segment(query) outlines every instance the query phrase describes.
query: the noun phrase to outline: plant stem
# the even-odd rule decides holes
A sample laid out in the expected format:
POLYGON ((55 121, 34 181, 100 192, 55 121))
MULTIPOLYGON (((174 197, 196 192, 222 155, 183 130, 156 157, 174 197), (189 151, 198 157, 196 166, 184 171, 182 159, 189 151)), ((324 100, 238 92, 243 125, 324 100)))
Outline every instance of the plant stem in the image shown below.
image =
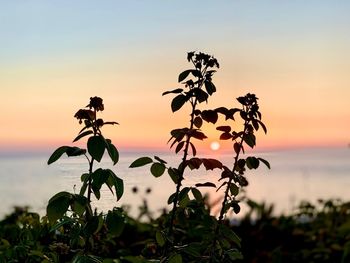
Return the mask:
MULTIPOLYGON (((187 135, 186 141, 185 144, 184 154, 181 163, 179 167, 179 173, 180 175, 176 186, 176 190, 173 202, 173 206, 171 214, 170 224, 169 226, 168 233, 171 237, 173 230, 173 224, 175 217, 177 209, 177 205, 180 189, 181 189, 182 181, 184 178, 185 165, 187 160, 188 155, 188 151, 191 137, 187 135)), ((192 109, 190 122, 190 126, 189 130, 192 130, 194 125, 194 111, 195 113, 197 103, 197 99, 193 102, 192 107, 192 109)))

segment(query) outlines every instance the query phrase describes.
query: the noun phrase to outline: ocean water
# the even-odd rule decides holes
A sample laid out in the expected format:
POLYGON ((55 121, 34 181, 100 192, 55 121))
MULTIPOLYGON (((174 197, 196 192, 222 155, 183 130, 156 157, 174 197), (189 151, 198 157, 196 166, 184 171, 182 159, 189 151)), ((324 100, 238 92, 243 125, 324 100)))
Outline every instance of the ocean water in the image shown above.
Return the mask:
MULTIPOLYGON (((256 170, 248 171, 247 176, 250 185, 246 188, 246 195, 253 200, 274 204, 276 214, 293 212, 301 200, 315 201, 319 199, 338 198, 345 200, 350 200, 350 148, 341 149, 309 149, 252 153, 252 155, 263 158, 269 161, 271 165, 271 171, 263 165, 256 170)), ((81 174, 87 172, 88 166, 85 158, 63 158, 50 166, 46 164, 49 154, 41 155, 24 155, 0 156, 0 218, 9 213, 14 206, 29 206, 32 210, 44 215, 48 199, 60 191, 79 192, 81 174)), ((138 157, 147 156, 154 157, 148 153, 140 153, 120 152, 120 162, 113 167, 108 159, 103 159, 99 166, 112 169, 118 176, 124 180, 125 195, 116 203, 116 199, 107 188, 102 191, 100 200, 94 200, 93 205, 100 211, 107 211, 115 206, 128 205, 132 215, 137 215, 139 207, 145 197, 148 201, 149 207, 156 214, 167 205, 167 198, 176 188, 167 174, 159 178, 155 178, 150 174, 148 166, 132 169, 127 167, 138 157), (140 190, 135 195, 131 189, 136 186, 140 190), (147 188, 151 188, 151 194, 146 194, 147 188)), ((218 171, 206 171, 201 169, 196 171, 188 172, 185 176, 184 185, 190 186, 196 183, 209 181, 219 185, 218 180, 220 176, 218 171)), ((220 160, 230 168, 232 161, 232 155, 216 152, 212 157, 220 160)), ((158 153, 157 155, 171 164, 177 164, 180 157, 170 153, 158 153)), ((210 199, 213 203, 222 195, 221 191, 217 192, 213 189, 202 189, 210 195, 210 199)))

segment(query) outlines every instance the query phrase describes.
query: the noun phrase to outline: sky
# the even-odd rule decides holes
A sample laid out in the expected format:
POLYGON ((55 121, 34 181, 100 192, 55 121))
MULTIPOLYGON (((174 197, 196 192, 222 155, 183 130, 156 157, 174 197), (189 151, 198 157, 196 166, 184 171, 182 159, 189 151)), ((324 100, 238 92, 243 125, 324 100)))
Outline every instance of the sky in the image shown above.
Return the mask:
MULTIPOLYGON (((177 82, 178 74, 189 67, 186 58, 187 51, 200 51, 216 56, 221 67, 212 79, 218 90, 202 108, 227 107, 237 107, 236 97, 244 95, 249 92, 257 94, 264 122, 268 129, 267 135, 259 133, 257 143, 261 149, 313 147, 346 147, 350 142, 350 15, 350 1, 233 1, 67 1, 0 1, 0 109, 1 113, 0 146, 1 151, 10 151, 54 149, 61 145, 69 145, 81 128, 73 115, 80 108, 86 106, 91 96, 99 96, 104 99, 105 109, 101 117, 106 120, 117 121, 121 125, 105 130, 106 135, 119 147, 126 149, 149 148, 166 148, 170 130, 188 126, 189 108, 185 107, 176 113, 170 111, 171 96, 160 96, 164 91, 181 87, 177 82)), ((202 146, 206 147, 220 135, 211 127, 204 126, 204 130, 210 138, 202 146)))

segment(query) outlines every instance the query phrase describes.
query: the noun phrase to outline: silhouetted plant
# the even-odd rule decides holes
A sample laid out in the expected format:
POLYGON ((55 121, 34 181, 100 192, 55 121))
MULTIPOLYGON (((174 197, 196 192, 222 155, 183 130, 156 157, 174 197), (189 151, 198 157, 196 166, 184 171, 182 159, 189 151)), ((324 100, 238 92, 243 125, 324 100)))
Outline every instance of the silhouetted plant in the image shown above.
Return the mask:
POLYGON ((243 122, 243 126, 241 131, 236 131, 230 126, 219 126, 215 129, 222 132, 219 140, 232 140, 233 144, 234 156, 232 168, 225 166, 222 167, 222 171, 220 181, 224 181, 217 189, 224 188, 224 195, 217 224, 215 228, 215 233, 212 246, 211 247, 213 256, 211 262, 222 262, 227 255, 230 259, 239 258, 237 250, 228 248, 222 241, 229 230, 223 223, 224 217, 231 208, 237 215, 240 211, 239 201, 237 198, 240 188, 247 186, 248 182, 244 175, 246 168, 251 169, 258 169, 260 162, 270 168, 268 161, 258 157, 250 156, 243 158, 242 155, 245 151, 245 144, 253 149, 256 145, 256 139, 255 132, 261 127, 266 134, 267 128, 261 120, 262 116, 257 102, 258 98, 253 94, 249 93, 242 97, 238 97, 237 101, 241 104, 241 108, 234 108, 228 109, 223 107, 215 109, 214 111, 224 116, 226 120, 235 120, 238 118, 234 115, 239 115, 243 122))
POLYGON ((55 224, 52 229, 58 230, 62 225, 71 226, 71 244, 78 244, 86 250, 93 246, 93 240, 92 235, 100 231, 105 223, 111 234, 120 235, 123 229, 124 225, 123 213, 121 209, 115 208, 107 213, 105 217, 101 214, 93 213, 91 205, 91 194, 93 193, 96 199, 100 199, 101 196, 100 191, 103 185, 106 185, 119 201, 122 196, 124 191, 123 180, 116 175, 112 170, 100 168, 94 170, 94 161, 101 162, 103 156, 106 150, 114 165, 118 162, 119 154, 117 149, 110 139, 105 138, 102 133, 101 128, 106 125, 114 125, 118 122, 106 122, 102 119, 97 117, 97 113, 104 110, 103 100, 98 97, 92 97, 89 104, 83 109, 78 110, 74 116, 78 119, 80 124, 85 124, 73 141, 73 143, 89 135, 87 142, 87 149, 69 146, 62 146, 55 150, 48 160, 48 164, 51 164, 59 159, 64 153, 69 157, 85 155, 88 163, 88 172, 81 176, 82 185, 80 189, 79 194, 66 192, 59 192, 50 199, 47 206, 47 215, 50 222, 55 224), (65 216, 66 212, 71 212, 70 216, 65 216))

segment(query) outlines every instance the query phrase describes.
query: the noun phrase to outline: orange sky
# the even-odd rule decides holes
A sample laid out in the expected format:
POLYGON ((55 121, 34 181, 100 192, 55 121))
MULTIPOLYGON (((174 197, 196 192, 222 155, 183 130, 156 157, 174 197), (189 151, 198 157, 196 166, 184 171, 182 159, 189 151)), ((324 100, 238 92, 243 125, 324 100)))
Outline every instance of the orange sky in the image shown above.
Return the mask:
MULTIPOLYGON (((350 77, 350 38, 348 33, 350 25, 350 3, 338 0, 336 5, 330 1, 295 1, 291 3, 248 1, 235 1, 218 4, 210 2, 200 7, 193 4, 167 3, 160 1, 150 5, 125 3, 118 5, 112 2, 101 6, 90 2, 77 2, 68 7, 63 2, 59 4, 37 1, 33 3, 7 3, 0 9, 0 31, 3 35, 0 45, 0 86, 2 121, 0 133, 0 149, 52 149, 64 144, 69 144, 81 127, 72 115, 81 107, 87 105, 90 96, 101 96, 105 103, 104 120, 116 120, 122 125, 106 130, 107 135, 120 147, 125 149, 143 147, 155 147, 167 149, 166 143, 171 129, 187 126, 188 112, 185 108, 173 114, 170 108, 171 96, 161 97, 162 91, 178 88, 177 77, 182 70, 187 69, 186 52, 195 50, 213 54, 218 60, 221 66, 213 80, 218 90, 205 107, 238 107, 235 98, 248 92, 255 93, 260 99, 261 112, 268 129, 268 135, 258 134, 259 148, 325 146, 347 146, 350 141, 350 77), (195 8, 202 15, 195 18, 192 12, 195 8)), ((219 135, 210 129, 205 147, 219 135)))

